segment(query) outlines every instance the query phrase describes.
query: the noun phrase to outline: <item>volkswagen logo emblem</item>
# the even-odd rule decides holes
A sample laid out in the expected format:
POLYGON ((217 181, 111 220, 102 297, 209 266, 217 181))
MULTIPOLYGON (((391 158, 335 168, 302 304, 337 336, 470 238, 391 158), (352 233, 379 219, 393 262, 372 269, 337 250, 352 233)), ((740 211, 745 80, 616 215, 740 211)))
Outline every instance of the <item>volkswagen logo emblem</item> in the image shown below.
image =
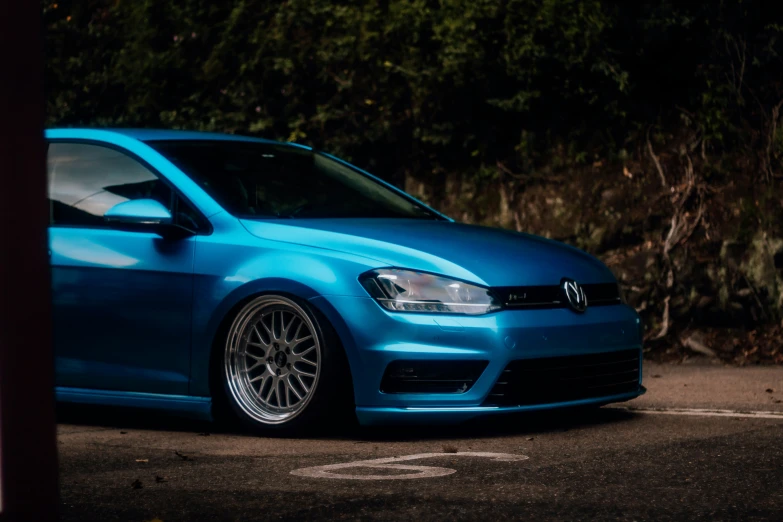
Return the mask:
POLYGON ((567 302, 571 309, 577 312, 584 312, 587 307, 587 299, 583 288, 575 281, 571 279, 564 278, 561 282, 561 288, 567 302))

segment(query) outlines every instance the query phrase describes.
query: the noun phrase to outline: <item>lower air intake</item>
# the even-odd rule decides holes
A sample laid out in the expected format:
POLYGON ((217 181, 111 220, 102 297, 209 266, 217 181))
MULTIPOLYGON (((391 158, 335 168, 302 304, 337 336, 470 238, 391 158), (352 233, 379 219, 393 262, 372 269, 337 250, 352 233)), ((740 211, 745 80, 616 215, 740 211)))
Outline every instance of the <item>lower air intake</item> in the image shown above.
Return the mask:
POLYGON ((393 361, 387 367, 381 382, 380 391, 384 393, 464 393, 470 389, 486 368, 488 361, 465 361, 393 361))
POLYGON ((508 406, 547 404, 605 397, 638 391, 640 387, 640 375, 641 355, 640 350, 626 350, 595 354, 511 361, 505 368, 483 405, 508 406))

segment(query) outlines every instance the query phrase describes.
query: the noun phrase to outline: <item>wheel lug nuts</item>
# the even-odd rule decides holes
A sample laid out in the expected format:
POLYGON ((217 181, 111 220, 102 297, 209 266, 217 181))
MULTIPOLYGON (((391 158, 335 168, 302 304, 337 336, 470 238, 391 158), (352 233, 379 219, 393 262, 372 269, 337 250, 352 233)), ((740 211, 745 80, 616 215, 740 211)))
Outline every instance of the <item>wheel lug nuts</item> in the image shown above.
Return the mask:
POLYGON ((277 352, 280 349, 278 344, 276 342, 274 345, 274 348, 277 352))
POLYGON ((277 369, 276 372, 277 375, 280 375, 281 374, 281 370, 279 369, 277 369))
POLYGON ((290 370, 291 368, 291 364, 289 364, 291 363, 287 364, 287 368, 290 370))
POLYGON ((272 357, 268 357, 267 360, 267 362, 272 363, 273 361, 272 357))
POLYGON ((285 354, 290 354, 291 352, 290 348, 286 348, 285 352, 287 353, 285 354))

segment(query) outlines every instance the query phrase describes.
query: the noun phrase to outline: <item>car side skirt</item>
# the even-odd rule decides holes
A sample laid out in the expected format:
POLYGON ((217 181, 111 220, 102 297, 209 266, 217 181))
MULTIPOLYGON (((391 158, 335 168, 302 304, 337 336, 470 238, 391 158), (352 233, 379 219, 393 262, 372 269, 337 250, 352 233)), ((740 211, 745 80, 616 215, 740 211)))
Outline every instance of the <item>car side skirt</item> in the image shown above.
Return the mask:
POLYGON ((87 389, 62 387, 56 387, 55 390, 57 402, 80 404, 138 408, 171 412, 181 416, 204 420, 212 420, 212 401, 210 397, 203 397, 120 391, 87 389))

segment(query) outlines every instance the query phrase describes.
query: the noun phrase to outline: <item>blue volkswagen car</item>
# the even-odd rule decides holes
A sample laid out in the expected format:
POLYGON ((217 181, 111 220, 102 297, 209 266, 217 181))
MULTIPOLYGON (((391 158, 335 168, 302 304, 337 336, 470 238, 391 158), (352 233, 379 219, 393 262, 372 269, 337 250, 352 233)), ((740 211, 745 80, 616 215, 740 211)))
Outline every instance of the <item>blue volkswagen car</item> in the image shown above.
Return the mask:
POLYGON ((641 394, 641 329, 638 314, 625 304, 613 274, 600 261, 570 246, 527 234, 457 223, 390 185, 337 158, 299 145, 231 135, 155 130, 56 129, 47 131, 50 231, 57 393, 59 401, 161 409, 208 418, 225 411, 260 430, 289 430, 333 422, 341 413, 355 414, 362 424, 456 422, 482 415, 571 406, 596 405, 631 399, 641 394))

